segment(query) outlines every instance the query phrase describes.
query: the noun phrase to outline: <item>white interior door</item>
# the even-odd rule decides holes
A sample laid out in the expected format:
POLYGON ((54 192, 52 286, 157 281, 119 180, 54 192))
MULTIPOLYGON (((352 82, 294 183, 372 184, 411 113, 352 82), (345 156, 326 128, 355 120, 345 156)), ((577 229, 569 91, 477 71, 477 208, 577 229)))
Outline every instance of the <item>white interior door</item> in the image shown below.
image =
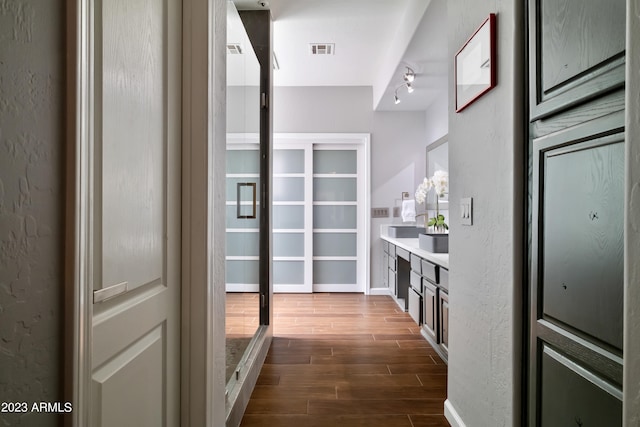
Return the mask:
POLYGON ((360 273, 367 254, 359 244, 365 237, 366 232, 363 226, 363 216, 367 212, 363 209, 364 177, 358 173, 363 167, 361 146, 347 143, 314 144, 313 151, 313 292, 364 292, 364 277, 360 273))
POLYGON ((181 6, 179 0, 96 0, 94 12, 94 125, 92 230, 89 235, 92 251, 93 304, 91 330, 91 388, 90 411, 93 426, 179 426, 180 348, 180 130, 181 6))
POLYGON ((273 288, 275 293, 312 293, 312 255, 313 249, 311 225, 313 221, 311 204, 312 196, 312 144, 308 142, 275 142, 273 153, 273 174, 272 189, 273 211, 273 288))
POLYGON ((273 199, 273 292, 295 292, 299 293, 322 292, 365 292, 369 277, 369 223, 368 216, 369 156, 369 136, 365 134, 275 134, 274 138, 272 195, 273 199))

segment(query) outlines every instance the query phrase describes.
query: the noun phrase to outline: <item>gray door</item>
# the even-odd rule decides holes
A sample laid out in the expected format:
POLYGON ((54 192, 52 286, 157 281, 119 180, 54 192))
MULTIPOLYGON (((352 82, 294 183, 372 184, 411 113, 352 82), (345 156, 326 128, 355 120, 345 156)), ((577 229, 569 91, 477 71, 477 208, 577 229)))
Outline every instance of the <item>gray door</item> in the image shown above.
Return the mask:
POLYGON ((91 376, 90 405, 91 425, 108 427, 139 426, 179 426, 180 355, 180 262, 181 258, 180 225, 180 129, 181 5, 178 1, 139 0, 111 0, 95 2, 94 62, 95 92, 94 112, 93 193, 90 265, 93 281, 93 305, 91 327, 91 376))
POLYGON ((528 331, 528 393, 526 418, 529 426, 622 426, 623 296, 624 81, 625 1, 573 0, 529 0, 530 117, 529 164, 529 255, 530 279, 528 331))

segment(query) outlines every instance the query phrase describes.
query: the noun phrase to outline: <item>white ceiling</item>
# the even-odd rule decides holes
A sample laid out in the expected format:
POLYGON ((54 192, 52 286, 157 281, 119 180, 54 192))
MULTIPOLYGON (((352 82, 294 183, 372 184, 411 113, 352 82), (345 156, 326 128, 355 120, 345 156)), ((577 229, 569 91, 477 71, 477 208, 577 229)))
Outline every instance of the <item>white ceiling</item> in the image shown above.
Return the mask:
MULTIPOLYGON (((266 0, 273 18, 274 32, 274 51, 280 66, 274 73, 274 86, 372 86, 374 94, 374 108, 378 110, 399 111, 414 111, 425 110, 438 95, 447 90, 447 81, 446 0, 266 0), (397 91, 402 102, 396 106, 393 102, 394 90, 403 83, 402 76, 409 65, 417 74, 412 95, 403 87, 397 91), (335 55, 313 56, 309 53, 309 43, 335 43, 335 55)), ((257 0, 233 0, 238 9, 264 9, 257 0)))

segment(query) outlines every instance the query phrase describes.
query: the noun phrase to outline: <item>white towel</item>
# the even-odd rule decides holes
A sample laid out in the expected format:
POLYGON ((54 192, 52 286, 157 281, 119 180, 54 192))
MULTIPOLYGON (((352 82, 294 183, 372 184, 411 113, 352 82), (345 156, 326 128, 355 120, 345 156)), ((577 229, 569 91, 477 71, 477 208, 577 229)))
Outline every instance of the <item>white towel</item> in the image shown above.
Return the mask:
POLYGON ((402 210, 401 215, 403 222, 415 222, 416 219, 415 200, 403 200, 402 205, 402 210))

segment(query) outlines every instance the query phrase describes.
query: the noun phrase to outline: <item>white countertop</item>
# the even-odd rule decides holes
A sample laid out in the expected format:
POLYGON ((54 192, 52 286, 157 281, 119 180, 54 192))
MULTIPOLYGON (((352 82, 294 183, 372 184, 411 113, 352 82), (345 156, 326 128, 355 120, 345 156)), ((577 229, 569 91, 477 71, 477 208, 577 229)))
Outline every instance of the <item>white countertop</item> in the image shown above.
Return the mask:
POLYGON ((429 252, 420 248, 418 238, 400 238, 390 237, 388 234, 388 229, 389 225, 382 225, 380 231, 380 237, 384 240, 404 249, 422 258, 439 265, 449 270, 449 253, 435 253, 429 252))

